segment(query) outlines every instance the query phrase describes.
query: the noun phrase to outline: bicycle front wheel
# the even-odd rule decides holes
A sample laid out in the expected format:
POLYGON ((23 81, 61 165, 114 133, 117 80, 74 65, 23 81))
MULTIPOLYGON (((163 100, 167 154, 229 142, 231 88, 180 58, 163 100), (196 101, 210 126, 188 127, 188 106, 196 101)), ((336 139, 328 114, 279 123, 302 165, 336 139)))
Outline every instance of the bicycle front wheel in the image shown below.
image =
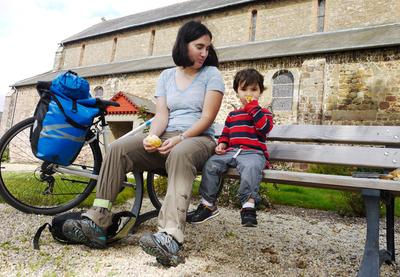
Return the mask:
MULTIPOLYGON (((86 199, 92 192, 96 184, 96 180, 71 174, 65 174, 57 172, 51 170, 53 164, 48 163, 38 159, 32 154, 29 137, 31 128, 34 122, 34 117, 23 120, 15 125, 6 132, 0 141, 0 194, 4 201, 22 212, 39 214, 52 215, 66 211, 76 206, 86 199)), ((101 153, 97 139, 89 144, 85 144, 73 164, 74 167, 94 174, 98 174, 102 161, 101 153)))

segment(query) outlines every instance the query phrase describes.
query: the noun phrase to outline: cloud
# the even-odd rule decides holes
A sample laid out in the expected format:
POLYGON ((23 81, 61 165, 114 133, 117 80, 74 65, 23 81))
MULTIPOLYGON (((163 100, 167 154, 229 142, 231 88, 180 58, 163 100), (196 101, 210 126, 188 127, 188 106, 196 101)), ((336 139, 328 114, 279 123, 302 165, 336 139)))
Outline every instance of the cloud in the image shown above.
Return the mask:
POLYGON ((93 25, 101 22, 101 17, 111 19, 161 7, 184 1, 182 0, 154 0, 150 1, 102 0, 30 0, 0 0, 0 60, 2 65, 0 69, 0 111, 3 106, 4 95, 10 91, 9 86, 20 80, 34 76, 52 69, 54 60, 54 56, 60 42, 65 39, 93 25))

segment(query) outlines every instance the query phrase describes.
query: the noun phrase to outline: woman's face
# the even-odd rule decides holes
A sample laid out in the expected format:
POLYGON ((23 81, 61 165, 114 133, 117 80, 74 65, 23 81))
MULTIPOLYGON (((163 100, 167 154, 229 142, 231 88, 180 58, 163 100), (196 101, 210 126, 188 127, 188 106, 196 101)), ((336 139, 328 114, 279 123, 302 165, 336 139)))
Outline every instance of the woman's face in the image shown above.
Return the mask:
POLYGON ((193 65, 191 67, 195 69, 200 69, 203 65, 208 55, 210 46, 211 44, 211 40, 210 36, 206 35, 204 35, 199 38, 195 40, 188 43, 188 56, 191 61, 193 61, 193 65))

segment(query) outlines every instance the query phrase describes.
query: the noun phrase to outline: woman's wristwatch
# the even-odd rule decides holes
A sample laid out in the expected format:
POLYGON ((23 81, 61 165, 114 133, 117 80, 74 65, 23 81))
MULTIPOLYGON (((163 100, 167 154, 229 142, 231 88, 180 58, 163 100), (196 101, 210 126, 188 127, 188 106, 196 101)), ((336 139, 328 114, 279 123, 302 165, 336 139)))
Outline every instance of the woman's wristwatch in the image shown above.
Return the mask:
POLYGON ((180 141, 183 141, 185 139, 187 139, 185 138, 187 137, 182 134, 179 135, 180 141))

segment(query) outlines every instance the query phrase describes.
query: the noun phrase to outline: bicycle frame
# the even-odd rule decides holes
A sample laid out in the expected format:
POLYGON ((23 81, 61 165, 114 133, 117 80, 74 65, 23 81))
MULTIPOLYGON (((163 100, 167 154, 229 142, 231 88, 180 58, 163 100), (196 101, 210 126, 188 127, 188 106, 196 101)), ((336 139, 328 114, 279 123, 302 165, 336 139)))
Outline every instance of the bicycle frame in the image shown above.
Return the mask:
MULTIPOLYGON (((55 171, 61 173, 74 175, 78 176, 85 177, 97 180, 98 179, 98 175, 92 173, 88 170, 82 169, 75 166, 67 166, 55 165, 53 169, 55 171)), ((123 138, 134 135, 145 129, 147 127, 151 125, 152 119, 150 119, 139 126, 133 129, 129 132, 121 137, 122 138, 123 138)), ((100 133, 103 137, 104 145, 104 150, 106 153, 108 146, 108 142, 107 133, 108 125, 102 125, 102 127, 100 133)))

